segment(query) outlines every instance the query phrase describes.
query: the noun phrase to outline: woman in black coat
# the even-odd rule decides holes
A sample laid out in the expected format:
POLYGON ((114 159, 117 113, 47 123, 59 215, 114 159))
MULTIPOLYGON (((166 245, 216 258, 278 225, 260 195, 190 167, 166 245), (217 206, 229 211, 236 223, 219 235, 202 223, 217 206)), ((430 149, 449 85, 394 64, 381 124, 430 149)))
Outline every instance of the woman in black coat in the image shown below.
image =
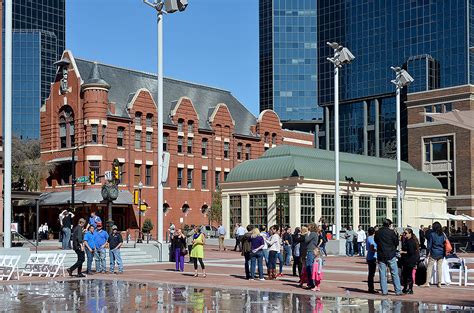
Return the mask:
POLYGON ((402 280, 403 288, 402 292, 406 294, 413 294, 414 270, 416 269, 419 258, 419 244, 418 240, 416 236, 410 228, 405 229, 404 235, 404 239, 402 243, 401 259, 402 269, 402 280))

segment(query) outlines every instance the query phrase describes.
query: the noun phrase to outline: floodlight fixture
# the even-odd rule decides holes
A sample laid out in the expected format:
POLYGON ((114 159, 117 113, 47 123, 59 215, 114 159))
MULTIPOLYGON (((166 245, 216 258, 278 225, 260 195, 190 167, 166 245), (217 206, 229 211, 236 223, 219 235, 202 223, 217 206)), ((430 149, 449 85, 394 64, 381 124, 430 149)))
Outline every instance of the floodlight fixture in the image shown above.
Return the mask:
POLYGON ((169 13, 173 13, 177 11, 184 11, 186 8, 188 4, 188 1, 186 0, 166 0, 165 2, 166 12, 169 13))
POLYGON ((342 67, 342 65, 351 63, 355 58, 354 56, 349 49, 341 45, 336 42, 327 42, 327 45, 334 49, 334 56, 330 58, 326 58, 337 67, 342 67))
POLYGON ((414 81, 414 80, 409 74, 407 71, 399 67, 391 67, 391 68, 396 74, 396 78, 393 80, 391 82, 396 85, 396 86, 401 88, 408 85, 414 81))

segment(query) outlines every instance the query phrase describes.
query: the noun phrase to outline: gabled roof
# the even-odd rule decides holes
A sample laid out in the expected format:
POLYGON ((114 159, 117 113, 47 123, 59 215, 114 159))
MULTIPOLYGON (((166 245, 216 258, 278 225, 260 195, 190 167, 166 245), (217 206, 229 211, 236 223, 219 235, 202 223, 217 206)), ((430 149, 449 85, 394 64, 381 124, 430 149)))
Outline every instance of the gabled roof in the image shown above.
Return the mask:
MULTIPOLYGON (((260 159, 246 161, 235 167, 228 175, 226 182, 238 182, 268 180, 290 177, 303 177, 307 179, 334 181, 334 151, 283 145, 267 150, 260 159)), ((340 153, 340 181, 345 182, 345 176, 352 177, 361 183, 391 186, 396 186, 396 161, 394 160, 359 155, 344 153, 340 153)), ((402 179, 407 180, 407 187, 434 189, 443 189, 439 181, 430 174, 414 169, 409 163, 401 162, 401 173, 402 179)))
MULTIPOLYGON (((173 103, 183 96, 190 98, 199 116, 199 128, 211 130, 207 121, 209 109, 216 106, 220 103, 225 103, 229 109, 235 122, 235 132, 238 134, 251 135, 250 127, 256 123, 256 117, 247 110, 229 91, 188 82, 168 78, 164 78, 164 123, 173 124, 169 115, 171 111, 173 103)), ((98 63, 97 65, 100 72, 100 77, 110 85, 109 97, 109 101, 115 102, 116 116, 129 117, 126 109, 128 102, 139 89, 144 88, 149 89, 156 103, 157 85, 157 76, 152 74, 98 63)), ((89 76, 94 66, 94 62, 76 58, 75 59, 80 75, 83 79, 89 76)))

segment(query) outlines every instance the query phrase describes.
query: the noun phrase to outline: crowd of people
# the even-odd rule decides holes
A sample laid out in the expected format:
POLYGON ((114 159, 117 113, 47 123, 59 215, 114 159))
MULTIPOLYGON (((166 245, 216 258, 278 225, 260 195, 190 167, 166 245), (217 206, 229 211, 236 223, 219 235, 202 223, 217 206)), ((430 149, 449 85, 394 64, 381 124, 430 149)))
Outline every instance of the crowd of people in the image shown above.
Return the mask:
POLYGON ((87 222, 84 218, 79 219, 78 223, 71 231, 72 219, 71 214, 66 210, 62 212, 63 217, 61 221, 63 232, 62 243, 63 249, 67 249, 71 246, 77 255, 77 259, 76 263, 67 269, 68 275, 73 276, 73 272, 77 270, 77 277, 85 277, 85 275, 93 275, 94 272, 103 274, 107 273, 107 265, 106 261, 108 248, 109 262, 109 273, 119 274, 123 273, 123 264, 120 252, 123 242, 122 237, 116 225, 112 225, 110 234, 103 229, 102 221, 99 216, 92 212, 87 222), (87 255, 87 265, 85 274, 81 271, 85 261, 87 255), (95 271, 93 271, 92 266, 95 259, 95 271), (114 271, 117 263, 118 271, 114 271))

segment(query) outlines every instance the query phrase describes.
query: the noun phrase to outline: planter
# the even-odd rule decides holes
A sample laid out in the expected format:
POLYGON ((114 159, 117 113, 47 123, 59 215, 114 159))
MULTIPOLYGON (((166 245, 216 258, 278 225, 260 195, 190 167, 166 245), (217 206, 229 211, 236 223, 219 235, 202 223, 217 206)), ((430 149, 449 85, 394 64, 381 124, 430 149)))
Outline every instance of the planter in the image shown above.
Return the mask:
POLYGON ((48 236, 48 240, 53 240, 54 238, 54 234, 53 233, 49 233, 48 236))

